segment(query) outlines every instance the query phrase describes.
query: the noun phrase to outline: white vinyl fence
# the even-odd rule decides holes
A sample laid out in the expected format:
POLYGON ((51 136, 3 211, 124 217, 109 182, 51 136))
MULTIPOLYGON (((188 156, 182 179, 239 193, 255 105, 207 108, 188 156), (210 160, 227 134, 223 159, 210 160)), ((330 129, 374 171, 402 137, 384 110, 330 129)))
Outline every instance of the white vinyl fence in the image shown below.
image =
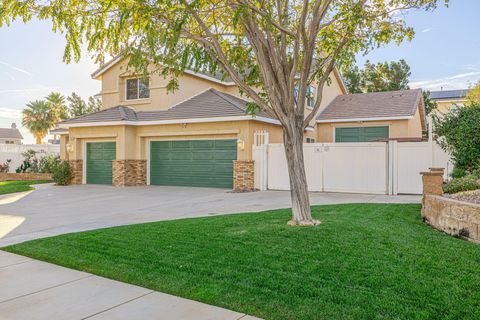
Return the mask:
MULTIPOLYGON (((431 167, 445 167, 447 176, 452 168, 448 156, 435 142, 393 142, 353 143, 318 143, 304 144, 304 156, 308 187, 310 191, 386 194, 421 194, 422 186, 420 172, 426 171, 431 167)), ((253 158, 255 162, 255 188, 262 190, 289 190, 290 186, 283 144, 253 145, 253 158)))
POLYGON ((37 157, 40 158, 47 155, 54 154, 58 155, 60 151, 60 145, 26 145, 4 144, 0 144, 0 163, 5 163, 9 159, 11 159, 10 168, 10 172, 15 172, 15 169, 21 165, 24 159, 23 155, 21 154, 29 150, 34 150, 38 152, 37 157))

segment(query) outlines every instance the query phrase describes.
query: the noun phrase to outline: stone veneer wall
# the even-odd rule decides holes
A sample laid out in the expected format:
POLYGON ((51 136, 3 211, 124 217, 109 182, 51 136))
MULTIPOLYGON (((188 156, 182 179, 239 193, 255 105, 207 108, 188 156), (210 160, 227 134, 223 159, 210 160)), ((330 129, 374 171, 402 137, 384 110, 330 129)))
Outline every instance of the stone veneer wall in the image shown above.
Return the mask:
POLYGON ((423 185, 422 216, 425 222, 435 228, 451 235, 456 236, 475 242, 480 243, 480 205, 452 199, 443 196, 443 171, 436 169, 431 169, 431 171, 422 173, 423 185))
POLYGON ((83 180, 83 161, 81 160, 71 160, 67 161, 69 162, 71 168, 72 178, 70 182, 70 184, 76 184, 74 185, 82 184, 83 180))
POLYGON ((240 192, 253 191, 254 189, 254 161, 235 160, 234 163, 234 182, 233 180, 234 188, 233 186, 234 191, 242 191, 240 192))
POLYGON ((0 181, 18 180, 22 181, 41 180, 52 180, 52 175, 48 173, 0 173, 0 181))
POLYGON ((113 185, 122 187, 127 186, 141 186, 146 185, 147 179, 146 174, 147 164, 147 160, 113 160, 112 165, 112 175, 113 185))
POLYGON ((437 229, 454 236, 459 236, 468 240, 480 243, 479 224, 480 226, 480 205, 456 200, 436 195, 425 195, 423 202, 422 215, 426 223, 437 229))

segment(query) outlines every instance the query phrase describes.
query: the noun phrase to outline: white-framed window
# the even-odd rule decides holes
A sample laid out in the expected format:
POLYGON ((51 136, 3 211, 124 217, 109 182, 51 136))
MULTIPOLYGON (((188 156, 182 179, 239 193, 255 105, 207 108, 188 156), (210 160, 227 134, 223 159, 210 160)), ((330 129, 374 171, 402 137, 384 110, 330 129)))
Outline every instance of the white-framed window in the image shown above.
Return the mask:
POLYGON ((311 86, 308 86, 307 89, 306 96, 307 102, 307 106, 313 108, 316 99, 315 98, 315 94, 316 92, 315 87, 311 86))
POLYGON ((126 80, 126 100, 146 99, 150 97, 149 83, 149 79, 147 78, 131 78, 126 80))
POLYGON ((306 143, 315 143, 315 138, 307 137, 306 138, 306 143))

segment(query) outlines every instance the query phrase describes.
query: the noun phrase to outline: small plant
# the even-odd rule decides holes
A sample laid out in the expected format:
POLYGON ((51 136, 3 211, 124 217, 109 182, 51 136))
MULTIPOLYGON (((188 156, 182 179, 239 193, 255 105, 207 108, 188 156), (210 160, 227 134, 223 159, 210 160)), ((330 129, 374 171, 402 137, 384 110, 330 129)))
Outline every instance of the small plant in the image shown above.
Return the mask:
POLYGON ((60 160, 52 169, 52 178, 55 183, 59 185, 68 185, 70 182, 72 178, 71 168, 69 162, 64 160, 60 160))
POLYGON ((4 173, 8 173, 10 168, 11 159, 7 159, 3 164, 0 164, 0 172, 4 173))
POLYGON ((445 193, 452 194, 460 192, 465 191, 480 189, 480 182, 476 178, 471 175, 469 175, 462 178, 460 178, 452 179, 448 184, 444 185, 443 189, 445 193))
POLYGON ((24 160, 22 164, 16 169, 16 173, 25 173, 29 171, 27 170, 29 170, 31 166, 30 162, 29 162, 25 160, 24 160))
POLYGON ((462 178, 466 176, 467 174, 466 170, 462 168, 456 167, 455 167, 450 174, 452 178, 456 179, 457 178, 462 178))

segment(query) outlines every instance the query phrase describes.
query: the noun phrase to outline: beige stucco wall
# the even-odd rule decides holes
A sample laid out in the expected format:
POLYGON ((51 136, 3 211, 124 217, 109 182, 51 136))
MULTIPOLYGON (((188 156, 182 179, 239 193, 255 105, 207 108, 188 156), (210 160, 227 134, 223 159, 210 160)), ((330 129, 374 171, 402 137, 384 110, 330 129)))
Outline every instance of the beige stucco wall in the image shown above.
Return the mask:
MULTIPOLYGON (((101 76, 102 88, 101 93, 103 107, 108 108, 120 105, 128 105, 133 107, 137 110, 159 110, 166 109, 211 87, 223 92, 227 92, 238 95, 238 90, 233 86, 226 86, 191 75, 185 74, 179 78, 179 89, 174 92, 167 92, 166 88, 168 80, 154 72, 149 78, 150 84, 150 98, 146 99, 132 100, 126 100, 126 81, 128 78, 135 77, 135 73, 130 69, 128 69, 126 61, 121 61, 113 66, 101 76)), ((141 76, 137 74, 136 77, 141 76)))
MULTIPOLYGON (((167 92, 166 87, 168 80, 154 72, 150 75, 150 99, 126 100, 126 79, 137 76, 132 69, 127 67, 127 61, 123 60, 112 66, 99 77, 102 83, 101 95, 104 108, 108 108, 120 105, 128 105, 133 107, 137 110, 158 110, 167 109, 174 105, 187 99, 210 88, 214 88, 220 91, 232 94, 237 96, 241 96, 237 86, 231 85, 225 85, 186 73, 179 77, 179 89, 174 92, 167 92)), ((340 80, 335 72, 332 72, 329 83, 325 84, 320 111, 330 103, 337 95, 345 93, 340 80)), ((155 70, 153 66, 149 69, 155 70)))
POLYGON ((69 135, 62 136, 61 141, 61 156, 63 159, 76 160, 84 160, 84 153, 85 143, 89 142, 104 141, 114 141, 117 143, 116 152, 116 160, 131 160, 147 159, 148 149, 148 145, 150 141, 159 140, 182 140, 205 139, 238 139, 244 141, 244 147, 238 149, 238 160, 251 160, 252 156, 252 148, 254 133, 257 130, 267 130, 271 135, 271 142, 282 142, 282 134, 281 127, 271 124, 254 121, 227 121, 223 122, 216 122, 160 125, 142 126, 112 126, 82 127, 70 128, 69 135), (70 141, 74 146, 74 150, 68 154, 65 145, 70 141))

